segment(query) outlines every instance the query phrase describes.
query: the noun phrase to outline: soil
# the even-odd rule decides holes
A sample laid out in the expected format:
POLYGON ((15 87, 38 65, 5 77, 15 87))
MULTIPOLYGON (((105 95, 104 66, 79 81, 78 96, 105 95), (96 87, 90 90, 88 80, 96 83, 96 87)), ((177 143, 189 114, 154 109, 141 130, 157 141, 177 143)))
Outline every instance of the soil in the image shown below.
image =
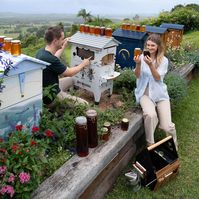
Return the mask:
MULTIPOLYGON (((110 96, 108 91, 104 91, 101 95, 100 101, 97 105, 101 110, 105 110, 109 108, 116 108, 121 107, 124 103, 122 101, 122 96, 114 93, 110 96)), ((84 99, 90 103, 90 104, 95 103, 94 98, 94 97, 93 93, 88 91, 84 89, 79 89, 77 92, 77 96, 84 99)))

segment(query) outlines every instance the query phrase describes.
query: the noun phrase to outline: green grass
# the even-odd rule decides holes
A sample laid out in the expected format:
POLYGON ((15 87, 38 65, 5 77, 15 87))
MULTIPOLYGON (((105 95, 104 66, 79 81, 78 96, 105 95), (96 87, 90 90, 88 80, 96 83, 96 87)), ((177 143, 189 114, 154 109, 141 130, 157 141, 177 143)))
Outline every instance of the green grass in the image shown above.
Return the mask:
MULTIPOLYGON (((196 78, 191 81, 188 92, 188 96, 181 102, 178 105, 173 111, 172 116, 173 116, 173 120, 176 125, 177 132, 179 145, 179 157, 181 164, 179 174, 175 179, 171 181, 156 192, 153 192, 145 188, 143 188, 136 193, 133 192, 130 188, 126 186, 126 180, 124 174, 131 166, 126 167, 119 177, 115 185, 113 190, 104 198, 109 199, 197 199, 199 194, 198 184, 199 180, 199 157, 198 159, 199 151, 199 147, 198 143, 199 137, 199 94, 198 90, 199 84, 199 73, 196 78)), ((131 161, 129 165, 133 162, 131 161)))
POLYGON ((183 35, 183 42, 189 41, 194 47, 194 48, 198 49, 199 47, 199 31, 192 31, 194 32, 189 32, 183 35))

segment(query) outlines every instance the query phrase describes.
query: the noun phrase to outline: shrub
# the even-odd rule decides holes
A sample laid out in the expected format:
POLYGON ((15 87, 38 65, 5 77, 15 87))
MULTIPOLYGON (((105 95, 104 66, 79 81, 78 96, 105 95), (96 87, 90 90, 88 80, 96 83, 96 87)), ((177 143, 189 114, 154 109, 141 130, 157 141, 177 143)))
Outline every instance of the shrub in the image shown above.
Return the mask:
POLYGON ((124 88, 130 91, 133 91, 135 89, 136 85, 136 78, 134 72, 133 73, 132 69, 126 69, 124 68, 123 70, 119 70, 120 74, 121 73, 119 77, 117 77, 114 81, 114 89, 122 91, 120 90, 123 88, 124 88))
MULTIPOLYGON (((17 198, 30 198, 30 193, 38 186, 41 181, 44 170, 47 164, 47 160, 44 154, 47 146, 48 138, 41 140, 36 139, 34 136, 27 131, 24 131, 22 125, 17 125, 15 131, 11 133, 9 137, 6 141, 0 138, 0 145, 1 143, 0 150, 0 198, 8 198, 12 197, 17 198)), ((31 130, 35 133, 39 132, 39 127, 35 127, 31 130)))
POLYGON ((168 73, 165 77, 165 82, 167 85, 168 92, 170 97, 171 103, 174 106, 187 95, 187 84, 186 80, 179 75, 174 73, 168 73))

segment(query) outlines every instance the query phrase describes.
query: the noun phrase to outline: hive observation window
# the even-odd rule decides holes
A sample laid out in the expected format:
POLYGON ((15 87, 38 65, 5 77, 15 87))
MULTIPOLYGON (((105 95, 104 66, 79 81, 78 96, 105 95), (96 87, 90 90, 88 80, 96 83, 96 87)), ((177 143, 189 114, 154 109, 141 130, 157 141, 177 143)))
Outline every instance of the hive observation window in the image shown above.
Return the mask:
POLYGON ((77 47, 76 49, 77 51, 77 56, 81 57, 82 60, 86 58, 92 57, 91 58, 91 60, 94 60, 94 52, 90 50, 85 50, 87 49, 77 47))
POLYGON ((111 64, 114 62, 114 54, 108 54, 102 58, 102 65, 106 65, 111 64))

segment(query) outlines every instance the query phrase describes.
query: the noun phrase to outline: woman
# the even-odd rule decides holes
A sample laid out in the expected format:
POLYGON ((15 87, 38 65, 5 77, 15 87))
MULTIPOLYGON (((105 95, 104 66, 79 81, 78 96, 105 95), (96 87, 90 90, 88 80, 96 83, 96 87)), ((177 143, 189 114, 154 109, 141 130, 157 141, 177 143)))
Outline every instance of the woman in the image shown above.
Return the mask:
POLYGON ((136 62, 136 66, 134 71, 137 79, 137 87, 135 90, 136 101, 141 105, 143 112, 145 130, 147 145, 149 146, 154 143, 154 133, 159 120, 159 128, 165 131, 168 136, 168 134, 172 135, 177 149, 177 139, 175 125, 171 120, 171 113, 170 102, 168 93, 167 88, 163 81, 168 69, 168 59, 164 55, 164 47, 161 39, 159 35, 155 34, 151 34, 147 39, 145 43, 145 47, 150 53, 150 55, 139 55, 134 57, 134 61, 136 62))

